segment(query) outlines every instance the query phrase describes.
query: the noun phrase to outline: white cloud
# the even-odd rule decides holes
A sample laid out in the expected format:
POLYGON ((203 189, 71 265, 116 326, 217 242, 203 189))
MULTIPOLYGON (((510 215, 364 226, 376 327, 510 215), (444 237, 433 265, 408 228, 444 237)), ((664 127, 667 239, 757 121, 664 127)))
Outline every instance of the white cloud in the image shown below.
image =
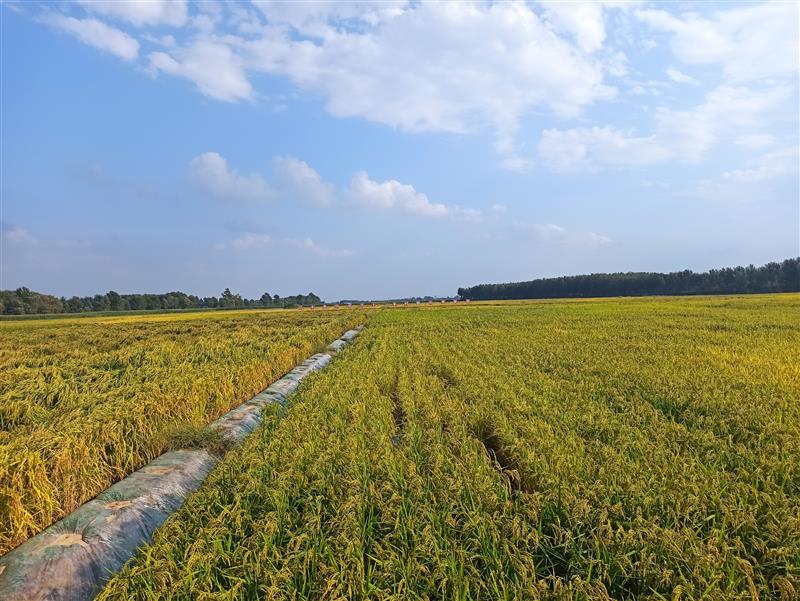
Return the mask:
POLYGON ((409 8, 409 2, 405 0, 364 0, 345 2, 291 2, 266 0, 257 2, 257 6, 270 23, 289 27, 307 36, 325 38, 337 35, 337 30, 348 24, 352 28, 374 27, 389 19, 400 15, 409 8))
POLYGON ((260 234, 249 232, 247 232, 230 242, 231 247, 237 250, 247 250, 263 248, 267 246, 271 243, 271 237, 266 234, 260 234))
POLYGON ((730 82, 738 83, 776 77, 796 77, 798 69, 798 37, 797 33, 798 5, 793 2, 766 2, 750 6, 742 6, 714 12, 709 19, 693 12, 677 17, 665 11, 649 9, 635 11, 635 15, 643 22, 656 29, 672 33, 671 47, 676 57, 684 63, 693 65, 710 64, 719 65, 730 82))
MULTIPOLYGON (((195 5, 190 16, 187 2, 95 2, 80 0, 89 12, 124 20, 135 25, 184 26, 172 36, 149 34, 159 48, 147 55, 148 72, 185 78, 194 83, 203 95, 225 102, 255 101, 258 97, 251 80, 261 74, 285 77, 298 88, 320 96, 334 117, 358 117, 408 132, 463 133, 491 132, 502 168, 524 172, 532 166, 534 152, 526 144, 522 129, 528 115, 582 118, 591 105, 616 98, 618 91, 605 78, 641 74, 621 49, 641 48, 647 36, 665 33, 678 60, 687 65, 719 65, 724 77, 717 90, 745 89, 757 80, 768 96, 790 78, 795 84, 798 68, 797 4, 773 2, 715 10, 704 14, 640 8, 641 2, 541 2, 533 6, 524 2, 259 2, 254 6, 210 2, 195 5)), ((645 148, 644 158, 631 157, 630 164, 647 164, 682 153, 675 139, 684 134, 688 158, 695 161, 720 140, 719 120, 705 124, 702 108, 686 110, 670 106, 657 110, 653 132, 641 134, 624 127, 591 132, 588 147, 611 148, 617 157, 588 161, 594 165, 629 163, 621 156, 645 148)), ((128 34, 96 20, 55 15, 49 19, 87 43, 132 60, 138 56, 138 42, 128 34)), ((631 96, 658 95, 661 82, 624 80, 631 96)), ((672 65, 665 72, 670 81, 694 85, 704 83, 672 65)), ((566 131, 584 137, 586 126, 565 130, 555 123, 547 132, 566 131)), ((764 131, 740 131, 740 139, 752 139, 764 131)))
POLYGON ((613 242, 609 237, 592 232, 576 232, 552 223, 514 223, 511 228, 525 239, 531 239, 535 242, 543 245, 570 248, 595 248, 607 246, 613 242))
POLYGON ((18 226, 13 226, 5 224, 1 224, 0 231, 0 235, 4 241, 17 245, 26 245, 28 246, 37 244, 38 240, 27 230, 18 226))
POLYGON ((522 3, 422 3, 411 8, 405 3, 278 3, 258 3, 269 24, 258 28, 247 15, 248 30, 257 32, 246 37, 229 34, 210 34, 215 24, 209 23, 205 33, 180 49, 151 55, 151 69, 192 79, 203 93, 218 100, 236 101, 254 96, 246 72, 253 71, 286 76, 299 87, 325 95, 328 111, 336 117, 360 117, 410 132, 473 132, 489 127, 497 132, 500 147, 508 146, 522 116, 533 109, 550 109, 559 115, 574 116, 596 101, 611 98, 616 91, 603 83, 604 66, 557 35, 532 9, 522 3))
POLYGON ((698 162, 704 159, 709 151, 723 140, 729 139, 734 143, 743 137, 767 135, 763 130, 773 123, 792 119, 792 89, 788 86, 777 86, 766 89, 754 90, 746 87, 722 85, 710 91, 702 103, 689 110, 677 110, 663 107, 656 110, 654 132, 648 135, 638 135, 634 132, 613 127, 580 127, 567 130, 549 129, 543 131, 538 147, 540 159, 552 169, 563 172, 580 171, 595 171, 605 167, 649 165, 671 161, 686 162, 698 162))
POLYGON ((704 198, 723 199, 746 199, 750 200, 760 197, 762 192, 766 191, 776 181, 788 178, 798 179, 798 147, 792 146, 766 153, 751 161, 747 167, 740 169, 734 169, 722 172, 716 179, 703 179, 687 194, 704 198))
POLYGON ((735 141, 736 144, 744 148, 756 150, 762 149, 772 145, 776 142, 776 137, 769 133, 765 133, 751 133, 738 136, 735 141))
POLYGON ((239 251, 262 249, 272 245, 272 239, 269 235, 251 232, 246 232, 226 243, 219 243, 214 245, 215 250, 224 250, 231 249, 239 251))
MULTIPOLYGON (((275 198, 293 201, 297 200, 319 207, 329 207, 335 204, 340 193, 330 183, 324 181, 317 171, 302 160, 290 156, 274 157, 272 161, 273 180, 268 183, 258 173, 243 175, 230 168, 224 158, 216 152, 207 152, 189 161, 189 179, 194 186, 209 196, 225 201, 248 200, 261 200, 275 198)), ((424 217, 448 217, 459 221, 478 222, 483 218, 482 210, 432 202, 424 193, 416 191, 413 186, 393 180, 379 182, 371 180, 364 170, 353 175, 349 189, 341 193, 353 206, 382 210, 392 209, 424 217)))
POLYGON ((423 193, 416 190, 413 186, 401 183, 396 180, 387 180, 382 182, 372 181, 366 171, 360 171, 353 176, 348 194, 350 199, 357 205, 373 209, 383 210, 394 209, 424 217, 449 217, 468 222, 478 222, 482 220, 483 214, 481 210, 433 202, 423 193))
POLYGON ((679 83, 687 84, 697 86, 701 83, 696 79, 692 77, 687 75, 675 68, 669 67, 666 71, 668 77, 674 82, 679 83))
POLYGON ((92 12, 125 20, 137 26, 148 25, 158 25, 181 26, 187 21, 187 4, 185 0, 124 0, 120 1, 106 0, 77 0, 83 7, 92 12))
POLYGON ((253 89, 246 75, 243 61, 227 44, 210 40, 198 40, 189 46, 175 49, 168 53, 159 51, 149 54, 151 74, 164 73, 185 78, 193 82, 203 94, 218 100, 232 102, 252 99, 254 94, 253 89))
POLYGON ((118 29, 93 18, 80 19, 58 14, 49 14, 43 18, 48 23, 72 35, 84 43, 103 51, 108 52, 130 62, 138 57, 139 44, 133 37, 118 29))
POLYGON ((611 238, 594 232, 586 232, 586 239, 589 244, 593 246, 605 246, 610 244, 613 242, 611 238))
POLYGON ((494 203, 493 205, 492 203, 491 209, 495 212, 504 212, 507 210, 507 206, 503 204, 498 203, 494 203))
POLYGON ((601 48, 606 37, 603 10, 603 5, 598 2, 570 2, 566 3, 547 2, 543 3, 546 18, 553 24, 556 30, 566 32, 573 35, 581 49, 587 52, 593 52, 601 48))
POLYGON ((167 48, 174 48, 177 44, 176 38, 172 35, 168 34, 164 35, 156 35, 146 32, 142 32, 140 35, 140 39, 156 46, 167 48))
POLYGON ((465 208, 456 206, 449 209, 452 216, 459 220, 474 223, 478 223, 483 221, 483 212, 478 209, 465 208))
POLYGON ((401 183, 395 180, 389 180, 382 182, 371 181, 366 171, 360 171, 353 176, 350 188, 350 196, 357 204, 374 209, 391 209, 395 208, 413 214, 429 217, 441 217, 446 216, 451 212, 445 204, 431 202, 425 194, 415 190, 413 186, 401 183))
POLYGON ((644 137, 635 135, 631 132, 617 129, 613 127, 582 127, 568 130, 547 129, 543 131, 539 144, 539 154, 544 163, 552 169, 561 172, 584 171, 594 171, 604 166, 615 166, 646 165, 660 162, 670 157, 667 150, 661 147, 654 136, 644 137))
POLYGON ((193 82, 202 94, 219 101, 236 102, 257 98, 251 80, 254 73, 285 76, 299 88, 323 96, 329 113, 337 117, 358 117, 409 132, 465 133, 492 132, 502 168, 521 171, 533 165, 519 139, 520 122, 531 113, 551 112, 560 117, 577 117, 596 102, 612 99, 618 91, 604 82, 605 74, 621 76, 628 70, 627 59, 617 48, 601 53, 606 36, 604 15, 614 3, 545 4, 537 9, 522 2, 504 3, 482 2, 355 2, 341 3, 258 2, 260 17, 246 6, 201 4, 189 15, 186 3, 154 2, 83 2, 88 11, 125 20, 136 25, 185 25, 184 35, 148 55, 148 72, 181 77, 193 82))
POLYGON ((528 228, 537 234, 538 238, 547 239, 559 238, 567 234, 566 228, 550 223, 546 224, 533 224, 528 228))
POLYGON ((263 200, 271 197, 271 192, 265 181, 258 174, 240 175, 229 168, 224 158, 215 152, 207 152, 191 160, 189 167, 189 177, 193 184, 202 191, 218 199, 228 201, 247 200, 263 200))
POLYGON ((303 7, 269 4, 261 7, 270 24, 258 39, 231 41, 246 60, 249 69, 286 76, 301 88, 324 95, 329 113, 338 117, 359 117, 410 132, 467 133, 490 129, 496 133, 498 150, 511 168, 525 168, 525 162, 517 156, 514 142, 521 117, 534 110, 549 110, 560 116, 576 116, 595 101, 612 98, 616 90, 604 84, 604 65, 586 55, 551 30, 532 9, 522 3, 423 3, 407 9, 398 8, 378 14, 372 22, 362 20, 359 27, 334 27, 336 20, 320 22, 319 9, 327 19, 335 8, 303 7), (312 17, 292 15, 290 23, 304 35, 290 35, 282 21, 284 11, 310 10, 312 17))
POLYGON ((345 249, 333 249, 321 246, 308 237, 301 239, 287 239, 287 243, 296 248, 310 253, 322 258, 342 258, 354 255, 353 251, 345 249))
POLYGON ((656 114, 656 136, 677 158, 692 161, 701 160, 709 150, 722 140, 746 134, 761 133, 771 125, 796 118, 796 109, 793 104, 793 91, 791 86, 776 85, 772 87, 756 89, 740 86, 721 85, 707 93, 703 103, 689 110, 659 109, 656 114))
POLYGON ((316 171, 305 162, 290 156, 274 157, 273 162, 273 172, 276 182, 276 186, 279 193, 301 201, 321 207, 330 206, 334 201, 335 192, 332 185, 326 183, 316 171))

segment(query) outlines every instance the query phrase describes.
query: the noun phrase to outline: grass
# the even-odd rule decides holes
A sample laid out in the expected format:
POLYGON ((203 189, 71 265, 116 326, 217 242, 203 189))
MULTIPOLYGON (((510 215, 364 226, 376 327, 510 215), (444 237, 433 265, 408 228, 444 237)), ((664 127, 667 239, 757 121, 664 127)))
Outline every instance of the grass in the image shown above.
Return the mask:
POLYGON ((169 450, 194 449, 207 449, 211 454, 222 456, 233 447, 233 443, 230 438, 226 438, 223 432, 216 429, 199 426, 180 426, 167 435, 167 440, 163 447, 169 450))
POLYGON ((199 490, 98 598, 104 601, 136 599, 651 599, 797 599, 800 589, 800 299, 796 294, 750 297, 676 298, 517 303, 384 310, 373 316, 358 342, 323 372, 308 379, 292 401, 285 419, 271 418, 239 448, 228 454, 199 490))
POLYGON ((125 315, 0 322, 0 554, 15 546, 176 444, 202 444, 195 431, 245 400, 348 329, 364 321, 364 314, 355 310, 269 311, 233 311, 137 316, 125 315))

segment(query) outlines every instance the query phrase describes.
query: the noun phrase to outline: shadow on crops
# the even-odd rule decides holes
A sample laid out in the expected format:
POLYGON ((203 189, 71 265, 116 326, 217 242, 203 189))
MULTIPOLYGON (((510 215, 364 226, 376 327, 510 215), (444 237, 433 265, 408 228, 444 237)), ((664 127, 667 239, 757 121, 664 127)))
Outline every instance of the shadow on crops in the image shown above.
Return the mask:
POLYGON ((512 493, 524 492, 528 493, 532 492, 530 487, 522 477, 518 462, 503 444, 494 431, 493 426, 486 424, 480 424, 473 432, 474 436, 481 442, 488 457, 493 466, 507 481, 512 493))
POLYGON ((398 447, 402 440, 405 428, 406 420, 406 414, 399 393, 399 385, 398 378, 395 378, 388 394, 392 402, 392 415, 395 426, 395 432, 391 439, 393 447, 398 447))
POLYGON ((453 370, 447 366, 440 364, 441 365, 436 365, 430 368, 428 373, 439 380, 444 390, 446 390, 459 384, 458 378, 453 370))

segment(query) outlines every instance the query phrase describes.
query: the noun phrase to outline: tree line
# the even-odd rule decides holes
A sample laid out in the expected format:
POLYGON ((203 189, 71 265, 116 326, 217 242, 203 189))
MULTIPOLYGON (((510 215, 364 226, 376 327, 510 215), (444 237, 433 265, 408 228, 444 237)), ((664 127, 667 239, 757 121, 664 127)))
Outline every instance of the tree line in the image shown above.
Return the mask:
POLYGON ((321 299, 313 293, 282 297, 265 293, 257 299, 246 299, 226 288, 219 297, 200 297, 180 292, 170 292, 162 294, 120 294, 114 291, 83 297, 61 298, 33 291, 25 287, 14 290, 0 290, 0 314, 15 315, 61 313, 76 313, 106 311, 133 311, 213 308, 284 307, 316 305, 321 303, 321 299))
POLYGON ((700 274, 689 270, 667 273, 647 272, 605 273, 537 279, 532 281, 497 284, 484 284, 458 289, 458 295, 462 298, 473 300, 486 300, 592 297, 668 295, 731 294, 786 292, 800 292, 800 258, 791 258, 780 262, 771 262, 759 267, 752 266, 715 269, 700 274))

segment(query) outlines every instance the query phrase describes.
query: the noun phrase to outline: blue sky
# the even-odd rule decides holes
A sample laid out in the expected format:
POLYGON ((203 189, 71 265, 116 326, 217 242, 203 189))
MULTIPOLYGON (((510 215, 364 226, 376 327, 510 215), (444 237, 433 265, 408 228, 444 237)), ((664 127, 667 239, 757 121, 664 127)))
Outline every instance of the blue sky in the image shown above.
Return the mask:
POLYGON ((218 294, 225 286, 248 296, 315 292, 327 299, 453 294, 458 286, 600 271, 701 269, 782 259, 800 254, 800 201, 798 189, 798 7, 796 3, 559 2, 551 3, 91 2, 2 4, 2 195, 0 288, 28 287, 57 295, 180 290, 201 295, 218 294))

